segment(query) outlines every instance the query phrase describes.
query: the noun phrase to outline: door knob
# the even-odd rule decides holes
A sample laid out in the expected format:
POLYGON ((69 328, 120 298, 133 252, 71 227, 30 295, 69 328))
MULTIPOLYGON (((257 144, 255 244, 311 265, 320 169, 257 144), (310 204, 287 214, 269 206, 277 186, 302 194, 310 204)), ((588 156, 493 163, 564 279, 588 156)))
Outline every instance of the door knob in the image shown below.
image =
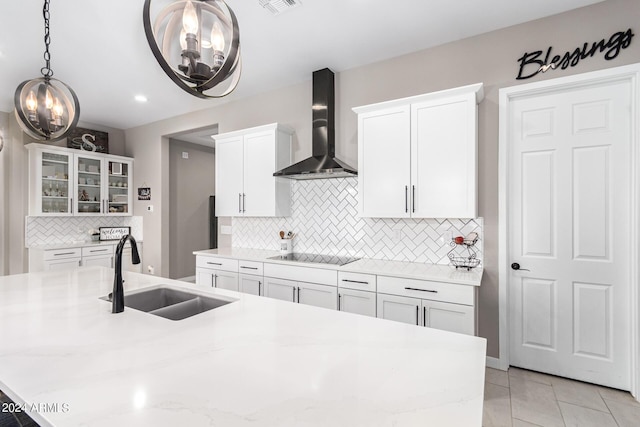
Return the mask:
POLYGON ((527 271, 531 271, 527 269, 522 269, 519 263, 514 262, 514 263, 511 264, 511 268, 514 270, 527 271))

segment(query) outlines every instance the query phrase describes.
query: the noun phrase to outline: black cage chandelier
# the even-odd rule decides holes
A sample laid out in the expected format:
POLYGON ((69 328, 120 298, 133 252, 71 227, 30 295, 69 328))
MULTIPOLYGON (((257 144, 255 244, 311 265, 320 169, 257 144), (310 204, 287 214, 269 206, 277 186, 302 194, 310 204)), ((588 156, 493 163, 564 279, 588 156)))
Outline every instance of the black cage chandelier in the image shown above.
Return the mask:
POLYGON ((45 34, 44 36, 45 50, 44 54, 45 66, 41 68, 42 77, 22 82, 17 88, 14 97, 15 111, 18 122, 25 133, 38 140, 53 140, 63 138, 76 126, 80 112, 79 102, 73 90, 63 82, 53 78, 53 71, 50 65, 51 56, 49 50, 50 41, 49 26, 49 0, 44 0, 43 12, 45 34))
POLYGON ((145 0, 143 18, 146 37, 153 54, 167 75, 181 88, 192 95, 202 98, 219 98, 227 95, 235 89, 240 77, 241 69, 240 46, 238 24, 235 14, 222 0, 155 0, 157 11, 152 24, 151 0, 145 0))

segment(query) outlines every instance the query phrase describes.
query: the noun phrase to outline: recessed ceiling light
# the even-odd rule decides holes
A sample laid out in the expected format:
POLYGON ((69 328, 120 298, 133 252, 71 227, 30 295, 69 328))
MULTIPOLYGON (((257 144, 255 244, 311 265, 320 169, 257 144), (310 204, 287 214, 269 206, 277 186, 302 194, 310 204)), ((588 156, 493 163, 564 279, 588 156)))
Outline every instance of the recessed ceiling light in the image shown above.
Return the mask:
POLYGON ((137 102, 144 103, 148 101, 147 97, 143 95, 136 95, 134 98, 137 102))

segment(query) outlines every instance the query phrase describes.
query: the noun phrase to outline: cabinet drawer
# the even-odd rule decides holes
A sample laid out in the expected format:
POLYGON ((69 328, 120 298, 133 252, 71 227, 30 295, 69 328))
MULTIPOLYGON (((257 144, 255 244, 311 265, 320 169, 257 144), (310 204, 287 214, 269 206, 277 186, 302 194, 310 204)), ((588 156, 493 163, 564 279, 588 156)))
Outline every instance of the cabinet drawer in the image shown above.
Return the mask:
POLYGON ((82 256, 82 252, 81 248, 68 248, 64 249, 45 250, 43 254, 43 259, 46 261, 58 259, 78 257, 78 258, 82 256))
POLYGON ((113 255, 114 251, 114 245, 97 245, 90 247, 82 247, 82 256, 84 257, 88 256, 103 255, 113 255))
POLYGON ((383 276, 377 276, 377 291, 380 293, 405 296, 435 301, 448 302, 473 306, 474 304, 475 288, 472 286, 460 285, 442 282, 429 281, 383 276))
POLYGON ((261 262, 248 261, 244 260, 239 260, 239 271, 240 273, 256 275, 263 275, 263 263, 261 262))
POLYGON ((348 272, 338 272, 338 286, 341 288, 361 290, 370 291, 375 292, 377 288, 376 283, 376 275, 348 272))
POLYGON ((336 286, 337 284, 337 270, 284 265, 278 264, 264 263, 264 275, 266 276, 291 280, 295 281, 316 283, 320 284, 336 286))
POLYGON ((230 259, 214 257, 204 256, 197 256, 196 261, 196 267, 206 268, 234 272, 238 272, 238 261, 234 259, 230 259))

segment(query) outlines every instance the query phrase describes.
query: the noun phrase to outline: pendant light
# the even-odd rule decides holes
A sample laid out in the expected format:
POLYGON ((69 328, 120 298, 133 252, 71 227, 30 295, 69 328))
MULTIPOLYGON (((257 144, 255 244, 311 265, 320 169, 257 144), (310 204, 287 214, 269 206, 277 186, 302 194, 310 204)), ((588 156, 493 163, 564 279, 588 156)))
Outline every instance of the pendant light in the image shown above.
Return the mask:
POLYGON ((145 0, 143 12, 144 27, 147 40, 156 59, 164 71, 181 89, 199 98, 219 98, 227 95, 235 89, 240 78, 241 68, 240 46, 238 24, 235 14, 223 0, 155 0, 154 10, 159 10, 152 25, 151 0, 145 0))
POLYGON ((43 12, 45 33, 44 37, 45 49, 44 55, 45 65, 41 70, 43 77, 25 81, 17 87, 14 98, 16 116, 19 124, 25 133, 38 140, 54 140, 63 138, 76 126, 80 112, 79 102, 73 90, 66 84, 52 77, 54 73, 50 65, 51 56, 49 50, 50 40, 49 27, 49 6, 50 0, 44 0, 43 12))

